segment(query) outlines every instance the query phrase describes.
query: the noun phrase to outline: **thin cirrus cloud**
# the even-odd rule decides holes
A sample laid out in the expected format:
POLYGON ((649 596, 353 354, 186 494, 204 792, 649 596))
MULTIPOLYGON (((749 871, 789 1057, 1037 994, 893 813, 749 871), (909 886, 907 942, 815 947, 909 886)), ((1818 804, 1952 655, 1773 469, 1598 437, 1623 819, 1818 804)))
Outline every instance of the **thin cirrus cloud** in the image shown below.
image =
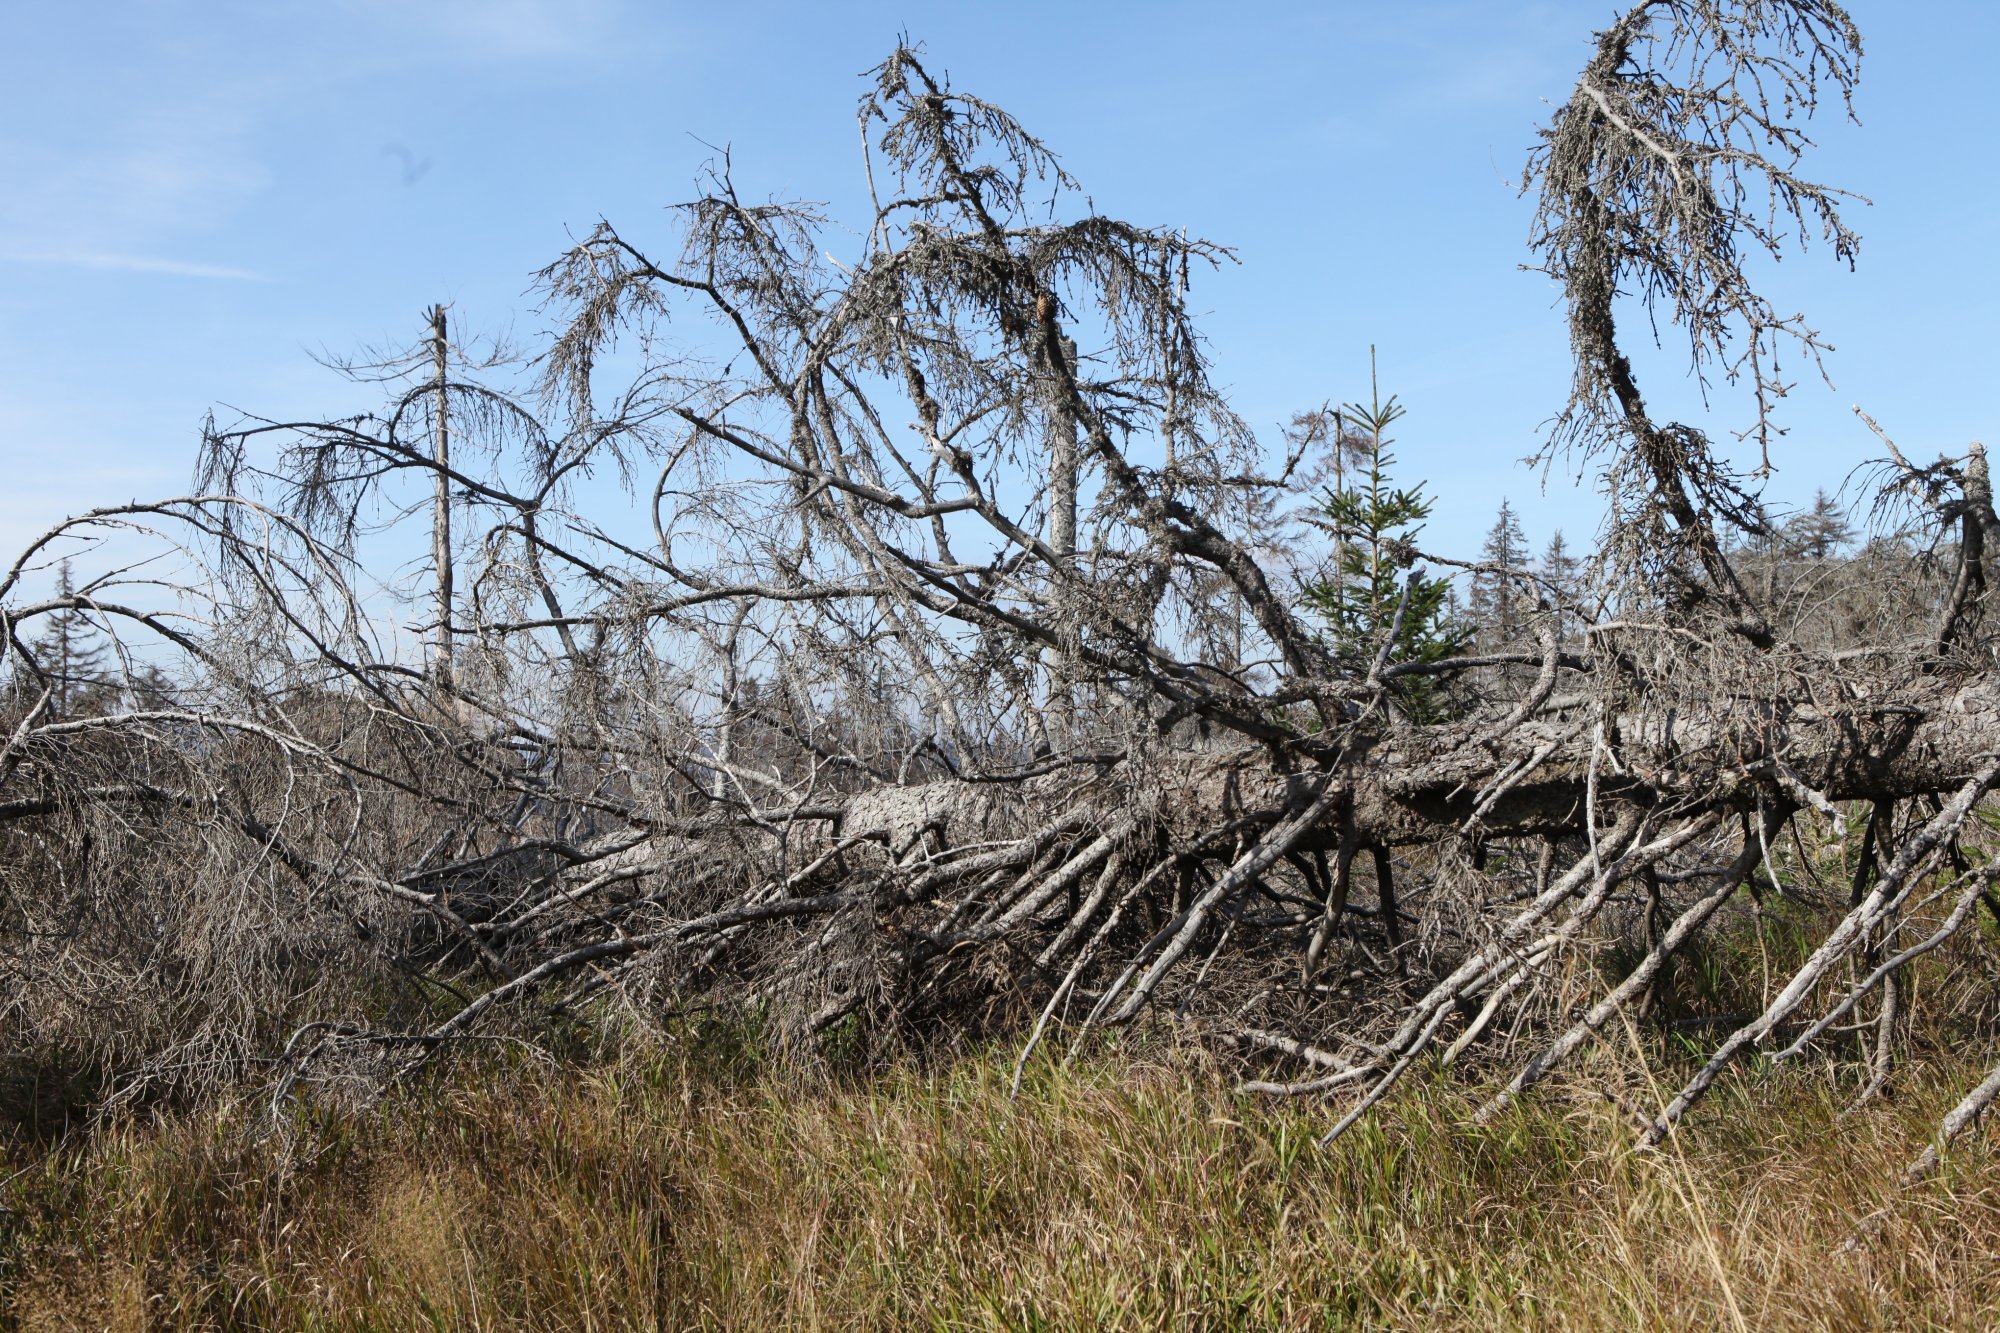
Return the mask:
POLYGON ((0 209, 0 260, 15 263, 206 279, 257 280, 260 275, 239 265, 186 255, 188 249, 211 249, 200 238, 214 238, 242 205, 267 186, 270 176, 252 149, 247 107, 213 97, 190 106, 162 106, 159 98, 141 100, 92 125, 72 127, 62 143, 23 137, 0 139, 0 166, 20 188, 0 209))
MULTIPOLYGON (((283 186, 285 155, 269 140, 301 105, 418 62, 572 64, 613 54, 619 0, 447 0, 413 9, 381 0, 337 0, 331 11, 234 23, 202 22, 200 8, 169 3, 166 12, 187 21, 171 27, 171 38, 142 24, 71 67, 71 78, 20 92, 20 105, 0 128, 0 175, 11 187, 0 199, 0 263, 237 282, 269 281, 253 269, 198 254, 223 248, 254 201, 283 186), (245 61, 243 45, 270 58, 245 61)), ((380 149, 398 162, 402 184, 415 185, 429 173, 433 161, 399 142, 380 149)), ((39 54, 65 50, 74 30, 54 24, 39 54)))
POLYGON ((0 262, 29 265, 66 267, 200 279, 257 282, 270 281, 267 275, 237 266, 172 258, 99 251, 0 251, 0 262))
POLYGON ((650 45, 660 17, 619 0, 438 0, 414 7, 400 0, 338 0, 305 20, 320 37, 320 51, 333 50, 336 64, 350 74, 439 65, 593 64, 629 58, 650 45))

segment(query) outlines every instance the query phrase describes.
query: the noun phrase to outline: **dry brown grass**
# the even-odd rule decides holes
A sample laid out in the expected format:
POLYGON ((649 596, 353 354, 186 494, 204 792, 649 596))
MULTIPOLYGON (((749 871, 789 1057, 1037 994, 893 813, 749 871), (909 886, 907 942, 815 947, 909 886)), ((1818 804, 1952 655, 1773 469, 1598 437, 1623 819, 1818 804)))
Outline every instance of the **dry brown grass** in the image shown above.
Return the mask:
POLYGON ((1466 1125, 1474 1094, 1443 1083, 1415 1089, 1327 1152, 1311 1146, 1326 1109, 1245 1102, 1196 1062, 1161 1058, 1135 1077, 1125 1056, 1036 1070, 1019 1100, 1007 1098, 1007 1055, 811 1088, 681 1051, 569 1070, 489 1062, 355 1116, 300 1114, 280 1138, 252 1103, 101 1131, 6 1186, 1 1281, 15 1327, 56 1328, 1340 1328, 1984 1328, 2000 1319, 2000 1200, 1987 1141, 1966 1142, 1937 1179, 1899 1199, 1887 1183, 1923 1142, 1964 1070, 1912 1072, 1895 1102, 1835 1126, 1838 1091, 1804 1081, 1728 1091, 1665 1153, 1634 1155, 1625 1114, 1601 1088, 1644 1097, 1644 1072, 1607 1056, 1561 1091, 1536 1098, 1485 1130, 1466 1125), (1883 1233, 1857 1260, 1833 1257, 1857 1219, 1889 1204, 1883 1233))

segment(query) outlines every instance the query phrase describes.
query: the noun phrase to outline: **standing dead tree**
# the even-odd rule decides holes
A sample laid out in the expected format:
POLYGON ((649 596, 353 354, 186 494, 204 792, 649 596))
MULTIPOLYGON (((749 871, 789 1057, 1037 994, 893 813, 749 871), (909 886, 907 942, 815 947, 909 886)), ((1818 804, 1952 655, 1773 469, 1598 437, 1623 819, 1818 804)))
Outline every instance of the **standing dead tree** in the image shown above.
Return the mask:
MULTIPOLYGON (((1763 604, 1731 554, 1763 521, 1750 484, 1700 430, 1650 415, 1614 316, 1635 296, 1687 334, 1694 367, 1748 384, 1757 441, 1773 438, 1781 342, 1815 355, 1819 340, 1757 292, 1741 254, 1811 223, 1851 257, 1835 194, 1793 174, 1806 143, 1789 113, 1854 87, 1859 36, 1825 0, 1648 0, 1607 28, 1529 167, 1542 204, 1534 247, 1567 295, 1577 378, 1552 444, 1603 460, 1614 494, 1605 558, 1590 599, 1519 569, 1533 648, 1445 660, 1398 660, 1400 606, 1370 661, 1332 652, 1293 571, 1271 561, 1268 522, 1304 460, 1264 475, 1253 437, 1217 391, 1182 296, 1191 270, 1228 259, 1212 244, 1092 213, 1051 151, 995 105, 954 89, 907 46, 875 70, 859 119, 873 214, 849 263, 832 259, 817 208, 745 201, 722 164, 663 250, 604 224, 540 275, 557 332, 519 395, 444 366, 444 337, 385 369, 386 410, 325 423, 249 422, 210 434, 206 472, 223 492, 156 507, 213 566, 195 629, 86 589, 36 601, 17 567, 0 588, 17 689, 0 768, 0 836, 8 840, 6 929, 43 941, 10 964, 54 994, 101 950, 81 907, 66 935, 33 913, 105 892, 72 874, 103 822, 186 845, 155 912, 169 954, 251 891, 296 913, 259 973, 264 1010, 222 1004, 234 935, 215 936, 203 1003, 247 1033, 326 1014, 324 992, 298 980, 340 945, 395 995, 348 1028, 313 1022, 283 1047, 294 1078, 358 1047, 425 1053, 529 1001, 643 1018, 719 1004, 757 1010, 800 1045, 845 1019, 872 1039, 926 1038, 1019 1021, 1036 1043, 1165 1012, 1263 1065, 1257 1089, 1341 1098, 1337 1135, 1421 1061, 1478 1059, 1518 1097, 1623 1016, 1645 1015, 1718 922, 1780 896, 1814 913, 1815 947, 1726 1034, 1645 1135, 1659 1139, 1746 1050, 1808 1051, 1871 1003, 1879 1075, 1897 1041, 1896 976, 1924 954, 1967 944, 1993 878, 1977 813, 2000 774, 2000 694, 1987 679, 1984 554, 1996 522, 1982 454, 1916 469, 1895 453, 1888 490, 1958 529, 1956 573, 1874 606, 1864 640, 1834 646, 1763 604), (431 480, 444 669, 421 670, 370 637, 381 604, 354 591, 361 502, 402 471, 431 480), (69 609, 103 617, 180 653, 186 701, 58 722, 34 699, 31 624, 69 609), (1497 665, 1507 689, 1416 717, 1398 698, 1497 665), (1811 885, 1804 829, 1861 852, 1839 904, 1811 885), (1246 620, 1228 661, 1199 650, 1219 598, 1246 620), (593 471, 622 478, 637 518, 612 516, 593 471)), ((20 1032, 60 1027, 60 1003, 25 998, 10 1020, 20 1032)))

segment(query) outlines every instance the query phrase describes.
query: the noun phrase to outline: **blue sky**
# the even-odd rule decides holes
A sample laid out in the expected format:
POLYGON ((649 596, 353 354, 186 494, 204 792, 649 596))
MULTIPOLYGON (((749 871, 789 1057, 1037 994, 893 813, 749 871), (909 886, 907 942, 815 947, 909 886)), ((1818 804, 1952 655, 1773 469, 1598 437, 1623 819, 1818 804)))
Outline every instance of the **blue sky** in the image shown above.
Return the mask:
MULTIPOLYGON (((1563 97, 1611 3, 1206 4, 628 3, 622 0, 321 0, 313 5, 191 0, 29 6, 15 2, 0 53, 0 548, 81 507, 184 490, 202 413, 219 404, 270 414, 342 414, 371 404, 311 359, 415 340, 427 305, 450 301, 460 329, 537 334, 530 275, 605 216, 633 239, 669 248, 665 205, 692 196, 697 172, 726 143, 745 194, 823 199, 852 227, 864 225, 853 106, 865 72, 907 31, 963 89, 1000 102, 1046 139, 1107 213, 1188 229, 1237 249, 1242 264, 1198 280, 1193 297, 1239 411, 1270 436, 1295 409, 1365 393, 1369 344, 1378 346, 1384 384, 1403 398, 1402 476, 1427 478, 1438 502, 1428 541, 1448 554, 1472 554, 1502 495, 1512 498, 1537 546, 1556 525, 1587 538, 1601 516, 1598 498, 1559 469, 1548 481, 1520 466, 1568 383, 1562 319, 1546 279, 1520 271, 1531 208, 1514 187, 1536 128, 1563 97)), ((1854 275, 1821 249, 1777 268, 1772 290, 1834 343, 1831 392, 1808 372, 1789 402, 1770 498, 1798 504, 1879 450, 1849 409, 1860 402, 1912 453, 1926 458, 1996 433, 1996 154, 2000 128, 1987 61, 2000 42, 2000 5, 1864 3, 1853 6, 1867 42, 1857 128, 1826 118, 1810 173, 1873 198, 1849 218, 1865 239, 1854 275)), ((1650 397, 1721 433, 1743 424, 1743 401, 1725 392, 1704 415, 1670 356, 1651 369, 1650 397)))

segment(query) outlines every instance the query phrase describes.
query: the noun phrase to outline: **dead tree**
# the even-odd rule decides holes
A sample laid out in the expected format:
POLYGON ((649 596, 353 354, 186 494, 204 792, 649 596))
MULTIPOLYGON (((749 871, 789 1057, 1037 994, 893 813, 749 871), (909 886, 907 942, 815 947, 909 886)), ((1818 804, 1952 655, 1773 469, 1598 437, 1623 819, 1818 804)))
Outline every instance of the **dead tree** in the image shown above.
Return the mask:
MULTIPOLYGON (((879 66, 858 115, 874 214, 845 262, 814 207, 745 201, 722 163, 662 247, 604 224, 540 275, 556 334, 517 393, 411 359, 377 415, 211 431, 208 494, 66 524, 152 524, 213 574, 176 581, 210 612, 197 624, 91 586, 37 599, 26 582, 64 534, 39 542, 0 586, 5 652, 22 667, 0 762, 0 837, 7 839, 10 967, 53 986, 101 964, 79 850, 111 825, 182 848, 155 910, 172 953, 248 886, 297 908, 290 954, 372 970, 398 999, 341 1025, 280 949, 257 965, 264 1006, 210 1004, 243 1031, 284 1031, 289 1079, 359 1046, 419 1057, 534 1004, 645 1021, 717 1005, 762 1013, 800 1050, 837 1021, 889 1042, 1016 1024, 1025 1046, 1166 1013, 1257 1065, 1250 1087, 1335 1098, 1338 1135, 1422 1060, 1475 1061, 1516 1098, 1625 1016, 1651 1016, 1681 957, 1771 895, 1811 901, 1817 947, 1726 1034, 1645 1134, 1658 1140, 1746 1050, 1804 1055, 1873 1005, 1878 1077, 1897 1041, 1896 976, 1927 952, 1968 947, 1994 876, 1977 811, 2000 775, 2000 708, 1983 563, 1996 523, 1983 453, 1919 469, 1892 448, 1885 491, 1955 537, 1948 571, 1913 562, 1838 642, 1763 602, 1734 555, 1763 522, 1754 486, 1699 429, 1650 415, 1615 317, 1636 296, 1686 335, 1695 368, 1748 389, 1748 439, 1770 446, 1782 342, 1813 357, 1820 341, 1756 291, 1742 256, 1812 225, 1851 259, 1838 194, 1794 174, 1806 141, 1789 114, 1854 88, 1859 35, 1826 0, 1647 0, 1605 30, 1532 161, 1537 255, 1566 291, 1577 375, 1553 441, 1605 467, 1614 510, 1591 588, 1514 569, 1534 646, 1440 662, 1396 661, 1394 623, 1370 662, 1333 655, 1265 527, 1302 467, 1302 445, 1274 475, 1215 386, 1183 297, 1190 271, 1229 258, 1212 244, 1091 212, 1051 151, 995 105, 954 89, 906 47, 879 66), (424 671, 375 639, 351 558, 360 495, 407 468, 451 516, 458 590, 436 596, 452 669, 424 671), (32 623, 81 610, 177 658, 179 701, 57 721, 33 695, 32 623), (1414 721, 1399 696, 1479 667, 1503 683, 1448 720, 1414 721), (1861 852, 1843 897, 1816 896, 1802 833, 1861 852), (584 511, 570 482, 590 468, 625 477, 637 517, 584 511), (1193 630, 1224 599, 1247 617, 1243 651, 1216 661, 1193 630), (643 364, 614 392, 599 383, 618 338, 643 364)), ((68 1010, 17 1000, 14 1031, 58 1029, 68 1010)), ((1954 1133, 1993 1096, 1990 1078, 1947 1126, 1954 1133)))

